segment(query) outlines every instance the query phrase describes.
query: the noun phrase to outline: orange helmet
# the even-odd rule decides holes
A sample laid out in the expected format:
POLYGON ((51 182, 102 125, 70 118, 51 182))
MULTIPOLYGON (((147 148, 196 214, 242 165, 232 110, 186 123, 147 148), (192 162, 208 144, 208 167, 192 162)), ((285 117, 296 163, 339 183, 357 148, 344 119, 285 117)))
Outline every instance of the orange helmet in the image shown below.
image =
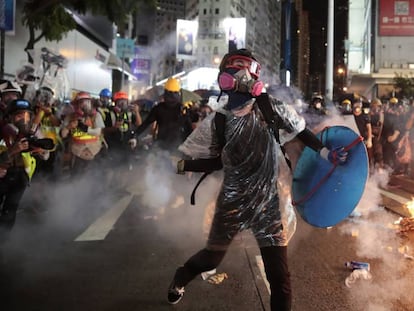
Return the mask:
POLYGON ((120 91, 118 93, 117 91, 114 95, 113 99, 114 101, 122 99, 124 99, 128 100, 129 98, 128 99, 128 94, 126 92, 120 91))
POLYGON ((75 97, 75 102, 76 102, 83 99, 87 99, 91 100, 91 97, 89 93, 84 91, 80 91, 80 93, 79 91, 75 97))

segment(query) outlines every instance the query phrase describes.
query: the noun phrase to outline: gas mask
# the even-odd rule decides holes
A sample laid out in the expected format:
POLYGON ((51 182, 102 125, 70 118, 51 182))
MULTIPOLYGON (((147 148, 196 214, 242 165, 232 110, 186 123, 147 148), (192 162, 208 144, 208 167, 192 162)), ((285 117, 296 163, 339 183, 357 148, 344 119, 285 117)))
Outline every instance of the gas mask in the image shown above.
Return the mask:
POLYGON ((18 129, 18 133, 23 136, 29 135, 30 133, 32 122, 32 113, 29 111, 22 110, 15 113, 12 117, 12 124, 18 129))
POLYGON ((264 85, 262 81, 257 80, 253 78, 250 72, 247 68, 233 68, 226 68, 225 71, 220 73, 218 78, 218 82, 221 90, 225 91, 248 93, 255 97, 259 96, 262 92, 264 85))
POLYGON ((181 103, 182 98, 181 97, 181 93, 179 92, 173 92, 165 90, 164 93, 163 98, 164 96, 164 102, 169 103, 175 104, 180 103, 181 103))
POLYGON ((109 107, 110 103, 110 98, 103 96, 101 96, 99 102, 100 105, 105 108, 109 107))
POLYGON ((362 105, 358 104, 354 104, 353 109, 352 109, 354 113, 359 114, 362 112, 362 105))
POLYGON ((128 100, 124 99, 120 99, 118 100, 117 100, 114 107, 114 111, 117 113, 125 112, 128 111, 128 100))

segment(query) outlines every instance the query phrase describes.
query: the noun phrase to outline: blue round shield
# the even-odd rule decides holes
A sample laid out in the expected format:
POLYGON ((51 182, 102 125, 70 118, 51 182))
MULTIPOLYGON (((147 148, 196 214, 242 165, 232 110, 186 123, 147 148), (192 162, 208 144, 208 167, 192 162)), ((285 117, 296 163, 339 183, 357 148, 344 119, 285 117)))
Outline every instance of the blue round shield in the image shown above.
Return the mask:
POLYGON ((360 200, 363 193, 368 176, 368 158, 366 148, 360 136, 348 127, 342 126, 335 126, 324 129, 316 135, 329 150, 338 146, 342 146, 348 151, 348 155, 346 163, 336 166, 322 158, 319 154, 310 148, 306 146, 300 157, 294 171, 293 177, 292 192, 293 202, 298 212, 305 221, 313 226, 326 228, 335 225, 350 215, 360 200))

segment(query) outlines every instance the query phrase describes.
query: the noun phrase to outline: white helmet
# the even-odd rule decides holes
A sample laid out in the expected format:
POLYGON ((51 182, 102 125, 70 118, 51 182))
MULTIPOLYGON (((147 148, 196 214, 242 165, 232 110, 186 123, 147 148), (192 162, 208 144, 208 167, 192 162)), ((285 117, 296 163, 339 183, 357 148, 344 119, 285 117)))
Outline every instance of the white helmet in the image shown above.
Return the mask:
POLYGON ((9 92, 16 92, 20 94, 21 97, 22 93, 22 90, 18 83, 14 81, 4 80, 3 79, 0 83, 0 90, 1 94, 3 94, 9 92))

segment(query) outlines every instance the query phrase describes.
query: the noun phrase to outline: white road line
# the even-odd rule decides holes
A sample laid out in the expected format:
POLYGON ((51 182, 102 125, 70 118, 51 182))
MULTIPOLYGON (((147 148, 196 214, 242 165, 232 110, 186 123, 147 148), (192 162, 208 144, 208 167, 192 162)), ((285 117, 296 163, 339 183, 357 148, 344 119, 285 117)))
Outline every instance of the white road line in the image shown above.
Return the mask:
POLYGON ((74 241, 89 241, 104 240, 109 232, 120 216, 130 203, 133 197, 133 194, 124 197, 114 204, 112 208, 107 211, 99 218, 93 223, 80 235, 74 241))
POLYGON ((380 193, 402 204, 406 204, 412 200, 413 199, 408 199, 404 197, 400 196, 385 190, 381 189, 379 189, 380 193))
POLYGON ((256 263, 260 271, 262 278, 264 281, 266 286, 269 293, 270 295, 270 285, 268 281, 267 280, 266 273, 265 275, 264 265, 263 261, 262 256, 258 255, 256 255, 256 263))

